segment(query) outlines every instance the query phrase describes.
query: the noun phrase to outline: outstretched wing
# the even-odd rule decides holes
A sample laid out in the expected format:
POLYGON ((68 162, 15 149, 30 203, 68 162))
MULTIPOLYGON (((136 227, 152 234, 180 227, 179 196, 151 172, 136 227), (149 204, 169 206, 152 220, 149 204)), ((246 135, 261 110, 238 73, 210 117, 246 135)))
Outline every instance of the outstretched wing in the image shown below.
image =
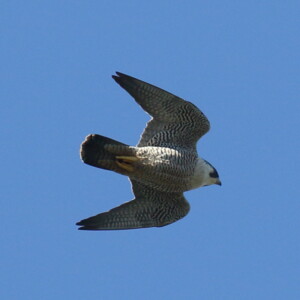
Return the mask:
POLYGON ((137 146, 166 146, 174 148, 196 148, 196 143, 200 137, 209 131, 210 123, 206 117, 195 105, 176 96, 162 89, 122 73, 116 72, 118 76, 112 75, 113 79, 130 94, 143 109, 152 116, 145 129, 137 146))
POLYGON ((135 199, 121 205, 108 211, 86 219, 79 222, 75 225, 83 226, 79 230, 110 230, 131 229, 151 227, 159 227, 167 225, 176 221, 184 217, 189 211, 190 206, 184 197, 182 193, 168 193, 159 191, 132 180, 131 181, 135 199))

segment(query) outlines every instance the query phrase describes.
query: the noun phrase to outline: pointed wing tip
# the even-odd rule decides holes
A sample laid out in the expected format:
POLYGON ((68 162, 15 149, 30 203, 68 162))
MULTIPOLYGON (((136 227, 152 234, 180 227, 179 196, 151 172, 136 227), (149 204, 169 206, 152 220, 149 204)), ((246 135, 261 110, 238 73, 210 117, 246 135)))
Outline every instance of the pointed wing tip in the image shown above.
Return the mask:
POLYGON ((84 227, 79 227, 78 230, 86 230, 86 228, 84 227))
POLYGON ((79 227, 78 230, 88 230, 93 231, 98 230, 100 229, 88 227, 82 226, 83 227, 79 227))
POLYGON ((89 224, 86 223, 89 223, 85 221, 88 219, 84 219, 76 223, 77 226, 79 226, 85 227, 89 224))
POLYGON ((88 226, 90 225, 85 224, 84 220, 77 222, 76 225, 81 227, 78 228, 78 230, 99 230, 99 229, 93 226, 88 226))
POLYGON ((120 77, 125 76, 126 76, 126 75, 120 72, 116 71, 116 73, 115 71, 116 75, 112 75, 112 77, 115 81, 116 80, 120 79, 120 77))
POLYGON ((116 75, 112 75, 112 77, 116 82, 120 84, 121 81, 125 79, 136 79, 132 77, 123 73, 116 71, 116 75))

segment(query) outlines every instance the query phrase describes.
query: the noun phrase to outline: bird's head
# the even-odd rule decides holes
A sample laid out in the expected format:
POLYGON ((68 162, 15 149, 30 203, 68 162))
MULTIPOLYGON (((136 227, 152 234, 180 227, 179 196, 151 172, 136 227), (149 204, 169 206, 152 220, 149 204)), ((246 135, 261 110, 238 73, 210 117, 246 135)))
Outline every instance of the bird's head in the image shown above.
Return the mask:
POLYGON ((202 186, 213 185, 211 184, 216 184, 221 186, 222 184, 219 178, 219 175, 217 171, 210 163, 205 160, 204 161, 205 165, 204 172, 204 176, 203 181, 204 185, 202 186))
POLYGON ((199 187, 206 186, 214 184, 221 185, 221 182, 217 171, 211 164, 199 157, 197 162, 196 165, 195 171, 191 182, 191 189, 194 189, 199 187))

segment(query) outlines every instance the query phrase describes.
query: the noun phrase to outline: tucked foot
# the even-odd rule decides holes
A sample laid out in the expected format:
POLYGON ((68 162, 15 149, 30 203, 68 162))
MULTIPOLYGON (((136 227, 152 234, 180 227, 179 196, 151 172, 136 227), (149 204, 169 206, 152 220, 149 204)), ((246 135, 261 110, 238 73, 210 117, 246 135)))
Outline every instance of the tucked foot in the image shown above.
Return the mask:
POLYGON ((133 172, 134 170, 134 165, 133 165, 138 159, 137 157, 131 156, 116 156, 116 163, 119 167, 128 171, 129 172, 133 172))

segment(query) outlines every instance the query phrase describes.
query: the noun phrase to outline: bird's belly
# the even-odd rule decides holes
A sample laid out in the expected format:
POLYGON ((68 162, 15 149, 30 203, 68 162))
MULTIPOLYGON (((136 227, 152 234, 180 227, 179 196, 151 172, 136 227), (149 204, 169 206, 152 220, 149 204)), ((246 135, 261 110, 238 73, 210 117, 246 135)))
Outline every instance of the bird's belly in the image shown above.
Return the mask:
POLYGON ((192 181, 194 169, 194 165, 181 164, 179 163, 175 164, 168 160, 162 159, 158 160, 152 161, 150 165, 149 162, 142 164, 137 168, 137 172, 135 174, 135 179, 148 185, 159 190, 169 192, 183 192, 195 188, 192 181))

